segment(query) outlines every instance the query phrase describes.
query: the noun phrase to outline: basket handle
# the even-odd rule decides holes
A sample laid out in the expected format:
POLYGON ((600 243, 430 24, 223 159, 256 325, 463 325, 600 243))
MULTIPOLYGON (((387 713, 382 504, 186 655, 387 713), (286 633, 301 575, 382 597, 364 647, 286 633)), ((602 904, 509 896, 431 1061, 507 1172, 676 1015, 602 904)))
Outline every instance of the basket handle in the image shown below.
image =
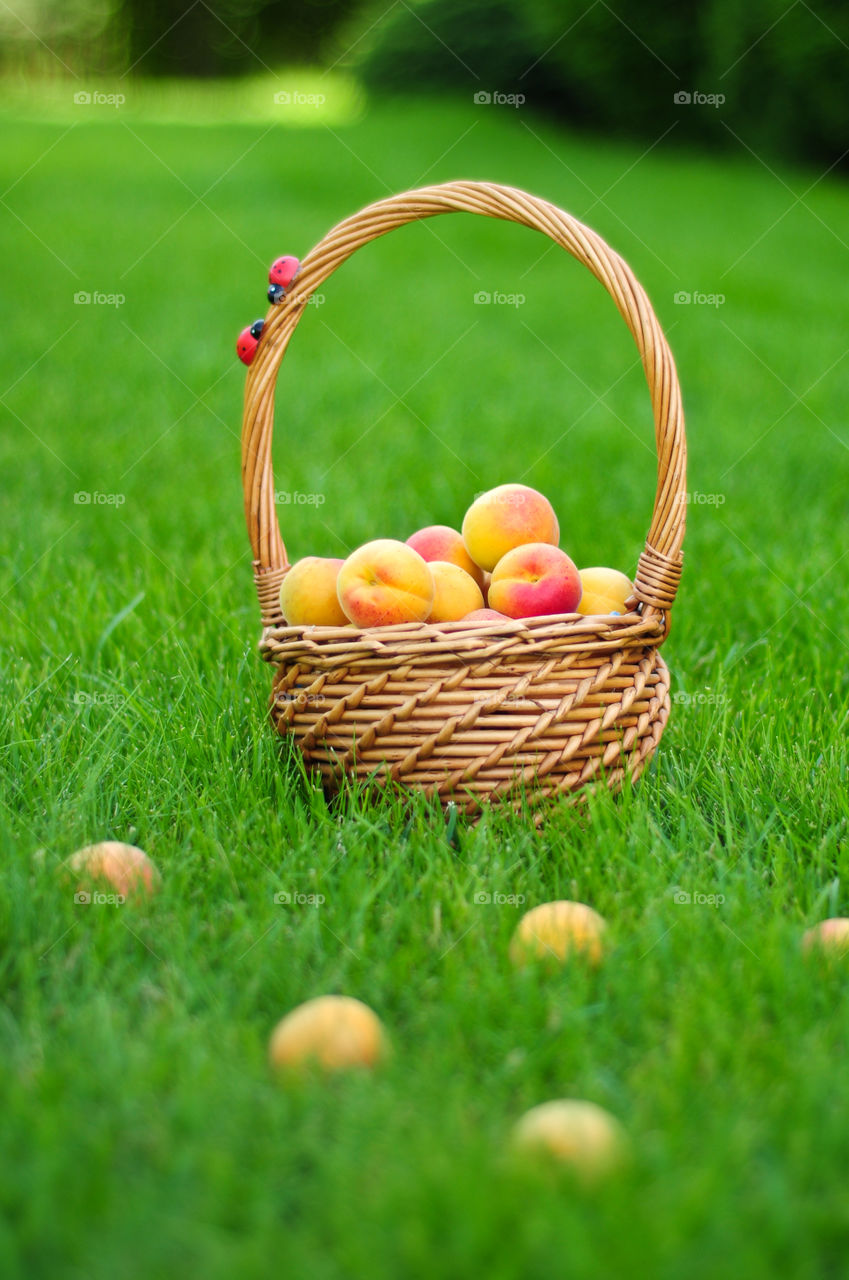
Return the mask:
POLYGON ((646 294, 623 259, 595 232, 553 204, 514 188, 484 182, 456 181, 402 193, 376 202, 336 225, 303 260, 297 286, 280 305, 271 306, 254 360, 247 374, 242 434, 242 474, 246 517, 254 558, 254 573, 264 626, 282 626, 278 595, 288 564, 277 518, 271 454, 276 376, 291 337, 311 295, 358 247, 410 221, 453 212, 468 212, 509 220, 542 232, 584 264, 608 290, 637 344, 648 385, 655 419, 658 479, 651 525, 635 576, 634 602, 646 616, 663 613, 668 616, 680 581, 686 506, 686 442, 680 388, 671 352, 646 294))

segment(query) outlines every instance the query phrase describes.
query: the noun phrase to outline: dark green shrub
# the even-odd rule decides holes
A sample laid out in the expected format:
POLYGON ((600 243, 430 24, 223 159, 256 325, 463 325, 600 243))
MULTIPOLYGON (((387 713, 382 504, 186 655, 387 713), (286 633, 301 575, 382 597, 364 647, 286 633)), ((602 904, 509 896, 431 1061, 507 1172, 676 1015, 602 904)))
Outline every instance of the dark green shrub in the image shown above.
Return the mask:
POLYGON ((754 149, 777 152, 828 164, 838 161, 849 144, 849 6, 842 0, 789 4, 784 0, 694 0, 690 3, 601 0, 587 8, 586 0, 407 0, 386 13, 380 0, 363 8, 344 38, 362 75, 372 87, 394 91, 462 90, 524 94, 528 108, 548 111, 580 127, 634 136, 651 143, 671 129, 676 140, 739 146, 732 134, 754 149), (677 93, 691 95, 690 102, 674 100, 677 93))

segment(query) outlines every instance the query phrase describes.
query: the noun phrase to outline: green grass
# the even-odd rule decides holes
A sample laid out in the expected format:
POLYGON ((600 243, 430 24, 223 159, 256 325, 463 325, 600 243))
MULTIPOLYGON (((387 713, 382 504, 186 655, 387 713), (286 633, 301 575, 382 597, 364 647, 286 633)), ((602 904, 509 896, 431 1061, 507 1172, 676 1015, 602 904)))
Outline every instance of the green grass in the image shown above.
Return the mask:
MULTIPOLYGON (((517 112, 414 104, 373 108, 348 127, 170 126, 124 117, 2 124, 4 275, 2 294, 2 738, 0 952, 1 1273, 96 1280, 114 1276, 449 1278, 839 1276, 849 1240, 844 1161, 849 1134, 847 971, 801 963, 800 931, 823 915, 847 913, 847 406, 845 186, 808 172, 771 173, 745 152, 722 162, 675 151, 671 138, 647 155, 572 138, 517 112), (634 792, 594 800, 583 821, 560 809, 540 834, 523 821, 491 815, 450 842, 434 807, 354 796, 332 809, 304 779, 264 720, 270 673, 257 657, 258 619, 241 505, 238 438, 244 372, 232 353, 236 331, 264 310, 265 268, 279 252, 304 252, 334 221, 388 191, 462 175, 523 185, 585 217, 627 258, 647 288, 676 353, 688 415, 691 491, 720 499, 691 504, 684 581, 666 649, 677 702, 655 763, 634 792), (272 1024, 296 1002, 326 990, 356 993, 381 1013, 395 1050, 380 1074, 281 1089, 269 1077, 264 1053, 272 1024), (634 1144, 631 1168, 595 1195, 504 1159, 510 1124, 527 1107, 554 1096, 590 1097, 619 1115, 634 1144), (476 904, 475 894, 498 891, 535 903, 563 895, 590 902, 610 920, 616 948, 599 973, 515 974, 506 957, 517 908, 476 904), (55 870, 78 845, 112 836, 142 844, 163 871, 163 892, 147 906, 77 907, 55 870), (73 305, 76 290, 124 294, 121 307, 73 305), (323 894, 322 908, 276 906, 279 890, 323 894), (723 306, 675 305, 677 290, 725 294, 723 306), (674 890, 724 896, 722 906, 678 905, 674 890), (77 491, 123 495, 123 504, 74 504, 77 491)), ((655 468, 649 400, 629 337, 609 300, 587 273, 526 230, 466 217, 400 230, 354 257, 298 330, 280 380, 275 451, 278 488, 325 495, 323 506, 280 506, 290 554, 338 554, 366 539, 460 518, 473 492, 512 478, 542 487, 560 510, 564 546, 580 562, 634 567, 650 518, 655 468), (474 305, 477 290, 524 293, 522 307, 474 305)))

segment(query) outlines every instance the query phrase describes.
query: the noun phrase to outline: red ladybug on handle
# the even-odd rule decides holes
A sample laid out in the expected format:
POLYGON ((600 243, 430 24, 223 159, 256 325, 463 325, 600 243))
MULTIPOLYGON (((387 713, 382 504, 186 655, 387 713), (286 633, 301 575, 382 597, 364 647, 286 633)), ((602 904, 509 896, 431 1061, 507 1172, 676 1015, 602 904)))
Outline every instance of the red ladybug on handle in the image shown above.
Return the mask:
POLYGON ((268 299, 273 304, 280 304, 285 297, 287 291, 299 273, 301 264, 298 258, 289 255, 280 257, 273 262, 269 271, 269 280, 268 299))
POLYGON ((259 319, 243 330, 237 339, 236 350, 240 359, 246 366, 250 366, 254 358, 260 337, 265 323, 263 319, 259 319))

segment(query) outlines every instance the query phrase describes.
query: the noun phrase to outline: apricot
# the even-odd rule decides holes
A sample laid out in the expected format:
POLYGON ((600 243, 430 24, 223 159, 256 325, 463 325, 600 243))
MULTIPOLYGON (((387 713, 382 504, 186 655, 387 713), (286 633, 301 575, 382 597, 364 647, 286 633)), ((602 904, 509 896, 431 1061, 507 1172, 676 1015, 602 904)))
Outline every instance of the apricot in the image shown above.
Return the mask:
POLYGON ((550 501, 537 491, 521 484, 505 484, 497 487, 479 496, 467 511, 462 524, 462 535, 469 555, 482 569, 491 571, 506 553, 518 546, 530 543, 545 543, 557 546, 559 539, 559 525, 550 501))
POLYGON ((444 561, 432 561, 429 566, 434 582, 434 599, 428 621, 432 623, 449 622, 460 620, 473 610, 483 608, 483 595, 476 581, 463 569, 457 564, 444 561))
POLYGON ((482 622, 493 621, 513 621, 505 615, 491 608, 485 607, 474 610, 466 615, 465 614, 464 621, 478 621, 482 622))
POLYGON ((392 539, 379 539, 365 544, 353 552, 340 568, 337 581, 338 601, 347 618, 359 627, 376 627, 426 621, 431 611, 434 599, 434 582, 429 566, 415 550, 406 544, 392 539))
POLYGON ((519 546, 505 554, 493 569, 489 592, 489 606, 514 619, 574 613, 581 597, 581 581, 576 566, 566 553, 546 543, 538 542, 519 546))
POLYGON ((296 1007, 277 1024, 270 1038, 269 1056, 272 1067, 279 1069, 302 1066, 311 1062, 328 1071, 374 1066, 386 1055, 387 1043, 382 1024, 375 1013, 361 1001, 348 996, 326 995, 310 1000, 296 1007))
POLYGON ((467 550, 461 533, 447 525, 434 525, 419 530, 407 539, 407 544, 419 553, 428 564, 436 561, 453 563, 466 571, 483 591, 485 575, 478 565, 471 558, 467 550))
POLYGON ((849 952, 849 919, 841 917, 832 917, 824 920, 806 931, 802 940, 802 948, 805 953, 817 951, 832 957, 840 957, 849 952))
POLYGON ((604 950, 605 919, 584 903, 565 900, 558 900, 539 905, 526 913, 519 922, 510 945, 510 960, 519 967, 531 961, 548 959, 563 963, 573 956, 584 958, 594 967, 600 963, 604 950))
POLYGON ((290 568, 283 580, 280 591, 280 601, 281 611, 288 625, 293 626, 309 625, 344 626, 349 622, 341 607, 337 595, 337 582, 339 571, 344 561, 340 559, 309 556, 300 560, 290 568))
POLYGON ((526 1155, 542 1156, 569 1167, 583 1181, 593 1183, 612 1173, 624 1163, 628 1149, 627 1139, 621 1124, 609 1112, 587 1100, 556 1099, 536 1106, 527 1111, 513 1127, 512 1142, 514 1151, 526 1155))
POLYGON ((83 847, 72 855, 64 865, 67 870, 80 880, 78 888, 81 892, 93 882, 100 881, 108 883, 119 894, 126 898, 136 895, 151 895, 158 889, 161 878, 156 868, 146 853, 138 847, 118 841, 105 841, 83 847))
POLYGON ((582 594, 576 611, 583 615, 608 615, 616 612, 624 614, 626 601, 633 593, 633 584, 624 573, 614 569, 603 567, 593 567, 580 570, 582 594))

